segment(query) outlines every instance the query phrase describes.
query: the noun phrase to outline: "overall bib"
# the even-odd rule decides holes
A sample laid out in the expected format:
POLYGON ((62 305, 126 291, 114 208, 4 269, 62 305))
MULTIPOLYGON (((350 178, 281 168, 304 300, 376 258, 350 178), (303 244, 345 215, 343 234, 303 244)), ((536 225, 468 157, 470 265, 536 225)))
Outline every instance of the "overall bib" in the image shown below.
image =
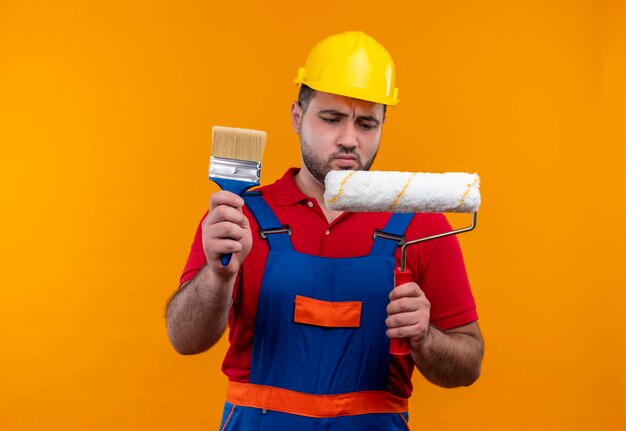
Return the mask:
MULTIPOLYGON (((408 430, 408 400, 387 392, 390 362, 389 345, 385 323, 389 292, 393 289, 394 256, 398 242, 377 236, 368 256, 349 258, 327 258, 295 252, 289 237, 270 208, 258 193, 252 192, 244 195, 246 205, 257 221, 270 247, 259 295, 253 341, 249 383, 229 382, 226 402, 220 430, 280 431, 335 430, 408 430)), ((385 233, 402 236, 413 214, 393 214, 384 229, 385 233)))

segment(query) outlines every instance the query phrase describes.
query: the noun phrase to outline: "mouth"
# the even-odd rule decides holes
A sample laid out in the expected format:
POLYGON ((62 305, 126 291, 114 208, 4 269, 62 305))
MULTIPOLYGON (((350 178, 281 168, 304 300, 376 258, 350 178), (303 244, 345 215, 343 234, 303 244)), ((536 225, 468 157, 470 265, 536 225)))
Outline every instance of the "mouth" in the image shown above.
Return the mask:
POLYGON ((356 156, 347 154, 344 154, 334 157, 334 159, 339 167, 344 168, 348 168, 357 165, 357 160, 356 156))

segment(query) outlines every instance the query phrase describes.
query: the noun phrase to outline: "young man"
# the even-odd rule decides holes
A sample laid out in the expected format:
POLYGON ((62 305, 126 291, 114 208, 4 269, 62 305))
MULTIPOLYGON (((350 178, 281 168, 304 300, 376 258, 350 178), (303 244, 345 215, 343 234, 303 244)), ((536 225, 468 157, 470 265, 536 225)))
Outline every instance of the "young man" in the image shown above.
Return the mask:
POLYGON ((300 138, 302 168, 289 170, 279 181, 243 198, 222 190, 211 195, 210 210, 199 227, 178 291, 168 304, 167 320, 170 339, 177 352, 194 355, 211 347, 221 336, 228 322, 230 346, 222 367, 230 382, 221 429, 407 429, 408 399, 412 392, 411 373, 415 365, 428 380, 445 388, 472 384, 479 375, 483 349, 475 308, 458 243, 454 236, 409 247, 407 262, 415 281, 393 287, 393 272, 398 254, 397 242, 374 235, 377 230, 413 239, 451 229, 442 214, 393 215, 384 213, 343 213, 326 208, 323 198, 325 173, 335 169, 368 170, 379 149, 386 106, 397 103, 393 62, 386 50, 372 38, 360 32, 348 32, 326 38, 314 47, 295 81, 301 85, 299 99, 291 107, 292 126, 300 138), (407 338, 411 355, 389 355, 389 338, 407 338), (219 256, 234 253, 229 266, 223 267, 219 256))

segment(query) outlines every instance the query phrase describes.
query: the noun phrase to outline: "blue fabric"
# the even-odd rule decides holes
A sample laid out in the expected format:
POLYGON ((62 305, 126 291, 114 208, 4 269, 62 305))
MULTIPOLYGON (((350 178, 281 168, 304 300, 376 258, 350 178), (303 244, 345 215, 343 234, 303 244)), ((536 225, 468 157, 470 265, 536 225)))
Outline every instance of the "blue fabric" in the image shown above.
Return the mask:
MULTIPOLYGON (((396 213, 398 214, 393 214, 383 230, 384 233, 394 235, 399 237, 403 237, 406 230, 412 219, 414 214, 404 213, 396 213)), ((378 255, 383 256, 395 253, 398 243, 397 241, 380 237, 379 235, 375 240, 371 253, 373 255, 378 255)))
POLYGON ((222 422, 219 429, 223 431, 243 430, 248 431, 306 431, 310 430, 323 431, 367 431, 371 430, 402 431, 409 430, 406 424, 408 413, 369 414, 331 418, 312 418, 274 411, 263 410, 256 408, 234 406, 229 403, 225 403, 222 422))
POLYGON ((289 253, 270 252, 261 287, 254 333, 252 362, 250 383, 273 386, 313 394, 332 394, 368 390, 386 390, 388 381, 389 357, 389 340, 385 334, 386 307, 389 293, 393 287, 393 274, 395 263, 393 256, 371 256, 343 259, 330 259, 293 252, 289 253), (362 301, 360 328, 332 328, 294 323, 294 301, 296 295, 330 302, 362 301))
MULTIPOLYGON (((269 251, 257 307, 250 375, 250 383, 287 389, 310 394, 338 394, 350 392, 387 389, 390 362, 388 338, 385 334, 386 305, 393 283, 397 242, 380 238, 375 241, 369 255, 355 258, 327 258, 295 252, 287 234, 268 235, 269 251), (295 295, 331 302, 361 301, 360 326, 356 328, 328 327, 294 322, 295 295)), ((266 430, 310 430, 361 429, 408 429, 400 414, 371 414, 323 419, 314 419, 291 414, 236 406, 236 423, 231 419, 226 429, 266 430)), ((278 228, 281 224, 260 195, 248 193, 243 199, 262 229, 278 228)), ((402 237, 413 215, 398 214, 391 217, 384 231, 402 237)))
MULTIPOLYGON (((278 229, 283 226, 276 217, 271 209, 266 203, 259 192, 252 191, 243 195, 244 202, 256 220, 262 230, 278 229)), ((277 251, 293 251, 293 247, 289 237, 288 233, 267 234, 267 239, 270 249, 277 251)))

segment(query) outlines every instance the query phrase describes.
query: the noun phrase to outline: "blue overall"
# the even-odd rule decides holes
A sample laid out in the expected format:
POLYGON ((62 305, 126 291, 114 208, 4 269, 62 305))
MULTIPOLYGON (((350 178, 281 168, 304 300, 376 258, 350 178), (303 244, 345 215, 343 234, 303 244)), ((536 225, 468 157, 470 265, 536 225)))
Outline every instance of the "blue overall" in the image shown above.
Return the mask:
MULTIPOLYGON (((294 250, 288 233, 267 234, 269 252, 259 295, 253 341, 250 377, 250 384, 280 388, 307 394, 324 395, 342 394, 364 391, 387 391, 390 362, 389 345, 385 324, 388 296, 393 287, 396 241, 377 237, 368 256, 348 258, 327 258, 299 253, 294 250), (294 322, 295 297, 309 298, 326 303, 360 302, 360 320, 356 327, 327 327, 294 322)), ((236 405, 226 402, 220 430, 298 431, 315 430, 407 430, 408 412, 354 414, 335 417, 309 417, 282 411, 236 405)), ((282 226, 273 212, 258 193, 251 192, 243 197, 247 205, 263 232, 282 226)), ((413 214, 393 214, 384 229, 386 233, 402 236, 413 214)))

